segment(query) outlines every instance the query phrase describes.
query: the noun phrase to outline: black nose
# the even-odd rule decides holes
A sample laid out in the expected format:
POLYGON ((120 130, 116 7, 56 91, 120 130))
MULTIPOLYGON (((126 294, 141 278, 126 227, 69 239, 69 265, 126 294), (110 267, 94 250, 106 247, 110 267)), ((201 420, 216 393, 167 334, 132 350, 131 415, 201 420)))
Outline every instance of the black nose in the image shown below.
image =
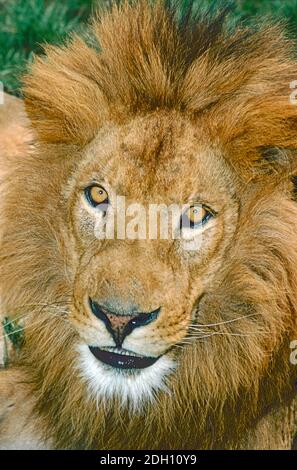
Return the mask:
POLYGON ((146 326, 156 320, 160 312, 161 308, 159 308, 149 313, 145 313, 121 314, 113 312, 89 298, 90 307, 94 315, 99 319, 103 321, 107 329, 110 333, 115 341, 116 347, 121 347, 124 340, 135 328, 146 326))

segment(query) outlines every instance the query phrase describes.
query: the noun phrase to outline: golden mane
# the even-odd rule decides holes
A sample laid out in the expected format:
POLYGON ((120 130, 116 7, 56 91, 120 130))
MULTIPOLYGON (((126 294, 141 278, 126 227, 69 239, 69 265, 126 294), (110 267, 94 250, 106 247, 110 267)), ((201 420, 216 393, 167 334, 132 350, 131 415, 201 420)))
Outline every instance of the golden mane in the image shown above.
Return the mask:
POLYGON ((160 1, 155 4, 140 1, 115 7, 94 20, 92 28, 101 51, 75 36, 63 47, 45 47, 46 56, 37 59, 25 81, 25 101, 27 111, 38 137, 35 151, 24 159, 18 158, 8 163, 11 178, 0 184, 5 203, 0 214, 2 230, 0 269, 0 293, 4 311, 18 313, 18 306, 31 306, 26 342, 19 366, 25 371, 31 392, 36 396, 36 414, 42 418, 45 436, 50 437, 57 448, 112 449, 141 448, 145 449, 236 448, 240 436, 271 409, 290 401, 296 393, 296 369, 289 363, 289 343, 296 333, 297 252, 296 247, 297 207, 289 197, 281 198, 278 184, 283 179, 287 195, 293 190, 289 176, 297 147, 296 108, 290 102, 290 84, 296 77, 296 63, 292 57, 292 43, 284 37, 280 27, 268 25, 255 31, 239 28, 230 33, 223 24, 223 13, 212 20, 207 16, 187 15, 185 21, 178 21, 176 10, 160 1), (131 414, 114 400, 105 403, 86 398, 86 390, 78 375, 73 355, 76 333, 64 317, 72 280, 67 268, 70 240, 64 235, 67 215, 61 201, 61 185, 76 167, 80 149, 94 138, 106 122, 125 123, 137 116, 159 111, 174 110, 194 120, 206 134, 213 146, 219 145, 237 176, 243 177, 242 188, 255 176, 260 177, 262 200, 250 217, 242 221, 237 231, 230 263, 223 268, 221 285, 201 300, 211 312, 212 322, 219 324, 222 313, 232 322, 239 307, 247 316, 256 313, 259 317, 242 319, 232 337, 222 334, 227 331, 222 327, 219 335, 183 351, 179 371, 170 379, 171 394, 162 395, 142 413, 131 414), (42 199, 41 188, 48 193, 48 200, 42 199), (32 311, 34 305, 45 305, 32 311))
POLYGON ((26 107, 33 124, 37 128, 41 141, 53 143, 61 142, 82 145, 91 140, 105 121, 122 122, 136 115, 159 109, 176 109, 193 116, 203 116, 203 122, 212 132, 209 138, 227 146, 230 157, 245 168, 250 167, 258 160, 263 148, 272 146, 290 148, 296 146, 296 108, 290 104, 290 85, 296 76, 296 64, 293 58, 293 43, 285 37, 279 25, 265 25, 255 31, 251 29, 238 27, 234 32, 229 32, 224 22, 225 10, 212 19, 206 14, 191 15, 191 8, 180 22, 175 7, 167 6, 161 1, 151 5, 144 1, 112 7, 111 11, 95 19, 92 26, 93 34, 98 43, 97 48, 89 46, 80 38, 75 35, 65 47, 45 46, 46 58, 37 58, 30 75, 25 80, 26 107))

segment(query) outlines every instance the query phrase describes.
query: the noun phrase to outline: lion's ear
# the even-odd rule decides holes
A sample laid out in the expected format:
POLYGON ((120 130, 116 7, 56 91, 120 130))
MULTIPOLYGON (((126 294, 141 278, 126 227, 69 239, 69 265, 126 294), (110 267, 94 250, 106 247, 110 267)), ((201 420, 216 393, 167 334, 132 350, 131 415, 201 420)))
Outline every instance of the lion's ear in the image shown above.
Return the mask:
POLYGON ((260 168, 261 173, 269 174, 276 173, 287 173, 291 175, 297 172, 297 148, 264 147, 259 149, 260 159, 260 168))
POLYGON ((38 136, 41 141, 51 143, 69 143, 77 145, 83 145, 92 139, 101 126, 106 114, 106 108, 102 94, 99 87, 92 78, 91 69, 96 61, 96 51, 90 48, 79 38, 74 38, 71 44, 66 47, 59 48, 50 46, 45 48, 46 56, 37 58, 32 66, 29 74, 24 79, 24 89, 26 111, 38 136))
POLYGON ((249 106, 243 101, 238 112, 234 107, 234 115, 231 114, 228 124, 228 132, 230 128, 231 130, 225 139, 224 130, 222 134, 227 143, 227 149, 233 168, 238 168, 242 176, 249 180, 257 175, 282 173, 296 171, 297 167, 297 108, 290 103, 284 87, 283 83, 289 83, 290 76, 284 77, 279 85, 280 90, 275 91, 271 90, 271 95, 275 96, 274 101, 271 98, 264 95, 259 98, 250 98, 249 106))

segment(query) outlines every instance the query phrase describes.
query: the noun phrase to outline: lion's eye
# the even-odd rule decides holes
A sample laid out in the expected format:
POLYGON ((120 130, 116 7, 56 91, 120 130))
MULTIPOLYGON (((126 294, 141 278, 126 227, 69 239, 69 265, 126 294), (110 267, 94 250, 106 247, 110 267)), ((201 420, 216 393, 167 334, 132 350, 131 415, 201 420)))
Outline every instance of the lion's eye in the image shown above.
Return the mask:
POLYGON ((96 207, 103 205, 106 207, 107 204, 109 204, 109 200, 107 191, 102 187, 97 185, 93 185, 88 187, 84 190, 85 194, 87 200, 91 206, 96 207))
POLYGON ((181 228, 187 228, 194 229, 203 225, 212 217, 213 217, 213 213, 208 209, 204 206, 200 204, 196 204, 189 207, 183 215, 182 214, 181 221, 181 228))

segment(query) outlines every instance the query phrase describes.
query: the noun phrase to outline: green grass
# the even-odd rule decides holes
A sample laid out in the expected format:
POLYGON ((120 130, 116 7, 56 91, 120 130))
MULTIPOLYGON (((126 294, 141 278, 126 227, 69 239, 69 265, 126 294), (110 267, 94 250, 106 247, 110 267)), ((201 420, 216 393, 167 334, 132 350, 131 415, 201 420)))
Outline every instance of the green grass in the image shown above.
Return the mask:
MULTIPOLYGON (((3 331, 4 335, 3 337, 4 341, 4 358, 3 356, 4 364, 4 368, 8 367, 9 363, 8 343, 11 342, 16 352, 20 351, 21 348, 24 342, 24 328, 18 322, 11 319, 6 316, 2 322, 3 331)), ((2 331, 0 327, 0 334, 2 334, 2 331)))
MULTIPOLYGON (((94 8, 99 4, 112 2, 112 0, 69 0, 65 2, 58 0, 0 0, 0 80, 4 85, 5 90, 11 93, 18 94, 20 85, 20 77, 26 69, 26 65, 31 61, 34 53, 41 54, 41 43, 60 44, 71 31, 85 30, 85 25, 94 8)), ((230 0, 234 7, 230 17, 247 22, 255 22, 254 17, 261 18, 268 15, 276 19, 283 18, 287 19, 289 33, 297 39, 297 0, 230 0)), ((215 10, 219 4, 227 4, 222 0, 196 0, 197 5, 203 3, 210 6, 215 10)), ((182 8, 187 4, 189 0, 181 0, 182 8)))
POLYGON ((19 88, 19 78, 25 69, 27 63, 32 60, 33 53, 41 53, 41 43, 46 43, 57 44, 63 41, 69 32, 80 29, 91 13, 93 4, 93 0, 72 0, 66 3, 56 0, 0 0, 0 81, 2 81, 6 90, 12 93, 17 93, 19 88))

